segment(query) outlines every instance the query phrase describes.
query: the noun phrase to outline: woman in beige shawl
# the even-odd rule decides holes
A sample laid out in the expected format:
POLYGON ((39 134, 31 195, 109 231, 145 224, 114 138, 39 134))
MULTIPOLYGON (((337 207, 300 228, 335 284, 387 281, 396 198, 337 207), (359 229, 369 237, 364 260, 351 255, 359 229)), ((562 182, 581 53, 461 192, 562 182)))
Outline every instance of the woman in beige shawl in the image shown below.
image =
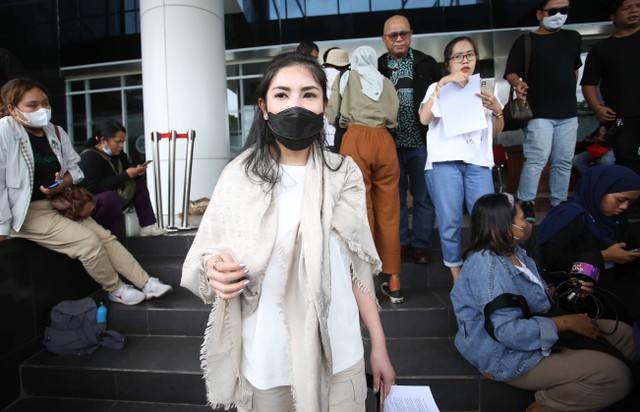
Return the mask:
POLYGON ((368 224, 363 178, 353 159, 323 149, 323 114, 327 102, 325 73, 315 60, 298 53, 286 53, 273 58, 257 91, 258 107, 244 152, 226 166, 218 181, 183 269, 182 284, 213 307, 205 333, 201 356, 209 403, 213 406, 229 407, 235 404, 239 411, 365 411, 366 386, 360 318, 367 327, 371 342, 371 371, 374 377, 374 387, 386 394, 396 378, 388 356, 373 285, 373 275, 380 271, 381 266, 368 224))

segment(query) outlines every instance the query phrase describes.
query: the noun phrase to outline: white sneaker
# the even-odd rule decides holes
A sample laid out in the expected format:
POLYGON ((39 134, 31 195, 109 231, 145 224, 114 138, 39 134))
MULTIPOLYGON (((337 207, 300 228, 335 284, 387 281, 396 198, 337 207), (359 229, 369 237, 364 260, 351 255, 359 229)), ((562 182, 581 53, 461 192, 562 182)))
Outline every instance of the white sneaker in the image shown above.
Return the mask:
POLYGON ((172 286, 162 283, 159 279, 154 277, 150 277, 147 283, 143 287, 142 291, 147 299, 156 298, 164 295, 172 290, 172 286))
POLYGON ((143 237, 156 236, 160 236, 165 234, 166 233, 164 229, 160 228, 155 225, 151 225, 143 227, 140 230, 139 236, 143 237))
POLYGON ((109 299, 114 302, 121 303, 125 305, 135 305, 145 300, 145 294, 131 285, 123 283, 122 286, 115 291, 109 293, 109 299))

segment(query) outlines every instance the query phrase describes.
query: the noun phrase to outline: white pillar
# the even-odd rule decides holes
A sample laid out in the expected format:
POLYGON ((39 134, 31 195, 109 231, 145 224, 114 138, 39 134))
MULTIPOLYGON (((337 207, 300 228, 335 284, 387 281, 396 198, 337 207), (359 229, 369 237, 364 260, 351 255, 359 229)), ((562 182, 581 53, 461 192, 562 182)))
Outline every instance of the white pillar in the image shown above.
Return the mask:
MULTIPOLYGON (((191 129, 196 131, 190 200, 210 196, 222 169, 230 158, 228 125, 223 2, 218 0, 140 0, 141 39, 145 141, 146 153, 152 153, 151 133, 155 131, 163 133, 173 130, 182 134, 191 129)), ((176 149, 175 214, 182 212, 186 150, 186 139, 178 139, 176 149)), ((160 145, 163 205, 164 215, 168 213, 168 143, 164 138, 160 145)), ((150 166, 147 175, 151 199, 155 199, 153 162, 150 166)), ((176 225, 181 223, 176 217, 176 225)))

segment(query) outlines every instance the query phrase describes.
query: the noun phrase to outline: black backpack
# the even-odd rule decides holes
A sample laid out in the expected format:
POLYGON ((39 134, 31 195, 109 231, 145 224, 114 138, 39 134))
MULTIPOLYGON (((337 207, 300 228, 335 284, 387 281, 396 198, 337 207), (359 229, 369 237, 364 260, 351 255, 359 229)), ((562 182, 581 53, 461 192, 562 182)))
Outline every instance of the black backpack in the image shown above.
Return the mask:
POLYGON ((105 330, 105 324, 99 324, 96 319, 97 306, 95 301, 90 297, 79 300, 69 300, 58 303, 51 309, 50 318, 50 325, 45 327, 43 342, 47 350, 56 354, 73 355, 83 355, 92 353, 102 346, 114 349, 123 349, 125 342, 125 337, 116 331, 110 330, 105 330))

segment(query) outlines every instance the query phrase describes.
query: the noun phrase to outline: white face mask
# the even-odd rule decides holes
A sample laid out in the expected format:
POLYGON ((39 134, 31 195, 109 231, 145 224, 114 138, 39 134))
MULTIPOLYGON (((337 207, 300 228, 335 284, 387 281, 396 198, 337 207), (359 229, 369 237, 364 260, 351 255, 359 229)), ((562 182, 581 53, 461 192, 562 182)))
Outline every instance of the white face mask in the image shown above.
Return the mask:
POLYGON ((512 234, 512 237, 518 241, 518 244, 522 244, 524 243, 530 238, 531 234, 532 228, 530 224, 526 224, 523 228, 517 225, 512 223, 512 226, 518 229, 523 233, 523 237, 518 237, 512 234))
POLYGON ((41 108, 33 112, 23 112, 16 107, 16 110, 22 114, 27 119, 26 121, 16 116, 17 119, 21 121, 24 125, 36 128, 41 128, 47 125, 51 118, 51 109, 41 108))
POLYGON ((544 17, 542 23, 545 28, 550 31, 554 31, 560 29, 567 19, 568 15, 564 15, 559 12, 552 16, 544 17))

